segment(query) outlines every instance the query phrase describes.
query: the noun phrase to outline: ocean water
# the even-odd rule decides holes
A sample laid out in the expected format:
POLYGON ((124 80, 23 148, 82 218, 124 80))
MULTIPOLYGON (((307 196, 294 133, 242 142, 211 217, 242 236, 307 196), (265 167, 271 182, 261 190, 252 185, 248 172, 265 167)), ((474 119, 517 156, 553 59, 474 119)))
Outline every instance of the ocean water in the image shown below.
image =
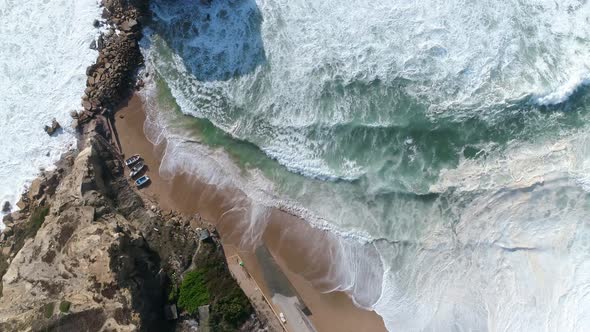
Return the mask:
POLYGON ((41 168, 50 169, 63 153, 75 146, 74 130, 70 128, 71 120, 69 112, 80 108, 80 99, 84 91, 86 67, 95 61, 98 52, 88 49, 91 42, 99 33, 93 26, 93 21, 101 16, 96 0, 37 0, 23 1, 1 0, 0 5, 0 140, 2 144, 0 151, 0 203, 10 202, 13 207, 27 184, 37 176, 41 168), (43 131, 44 125, 50 125, 54 117, 64 129, 52 138, 43 131))
POLYGON ((143 46, 153 81, 144 93, 149 115, 144 129, 153 142, 168 141, 160 173, 192 172, 207 182, 241 189, 252 199, 247 221, 253 238, 265 225, 268 208, 279 207, 339 236, 342 250, 334 254, 335 268, 321 280, 311 280, 326 290, 345 290, 358 305, 380 313, 389 331, 582 331, 590 329, 590 222, 590 4, 585 1, 435 1, 311 1, 253 0, 214 2, 153 0, 154 25, 143 46))

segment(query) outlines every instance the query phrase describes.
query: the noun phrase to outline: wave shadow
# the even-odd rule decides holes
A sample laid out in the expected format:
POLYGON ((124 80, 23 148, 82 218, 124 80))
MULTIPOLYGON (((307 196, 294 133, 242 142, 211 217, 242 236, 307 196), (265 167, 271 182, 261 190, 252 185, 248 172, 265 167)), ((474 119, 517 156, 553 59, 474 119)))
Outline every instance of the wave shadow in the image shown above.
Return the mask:
POLYGON ((261 33, 262 16, 255 0, 236 0, 222 1, 200 0, 154 0, 151 5, 153 14, 153 27, 155 31, 182 60, 188 71, 201 81, 222 81, 253 72, 257 67, 266 62, 266 58, 261 33))

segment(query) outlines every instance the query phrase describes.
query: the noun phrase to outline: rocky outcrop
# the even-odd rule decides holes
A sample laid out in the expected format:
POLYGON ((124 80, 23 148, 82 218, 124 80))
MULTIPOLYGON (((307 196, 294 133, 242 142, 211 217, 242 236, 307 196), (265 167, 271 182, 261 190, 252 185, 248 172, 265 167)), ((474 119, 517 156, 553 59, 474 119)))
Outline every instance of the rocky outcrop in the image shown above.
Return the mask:
POLYGON ((208 251, 199 250, 199 233, 195 226, 206 227, 199 220, 169 212, 164 214, 155 207, 147 209, 143 200, 133 189, 123 175, 123 166, 115 150, 101 135, 92 135, 83 150, 65 166, 39 180, 36 189, 27 192, 27 208, 4 218, 11 228, 9 233, 3 233, 1 258, 7 266, 3 272, 0 306, 0 330, 38 331, 53 330, 108 330, 123 331, 152 330, 162 331, 175 329, 176 323, 165 319, 164 307, 168 304, 170 285, 179 283, 184 272, 191 266, 199 266, 198 262, 216 259, 218 281, 232 280, 225 268, 225 278, 218 271, 224 271, 219 245, 208 244, 208 251), (194 254, 202 251, 207 258, 194 254), (31 228, 32 224, 38 225, 36 229, 31 228))
MULTIPOLYGON (((75 120, 75 126, 79 126, 88 122, 98 114, 105 114, 113 111, 121 102, 125 100, 135 85, 135 75, 143 60, 139 47, 139 42, 141 38, 142 25, 147 20, 148 14, 147 1, 103 0, 103 13, 104 23, 106 30, 91 46, 100 52, 96 63, 88 67, 86 87, 82 101, 83 112, 72 116, 75 120)), ((101 26, 100 22, 96 21, 94 26, 101 26)))
POLYGON ((8 213, 12 210, 12 206, 11 206, 10 202, 6 201, 2 204, 2 212, 4 213, 8 213))
POLYGON ((44 128, 45 132, 50 136, 57 132, 60 128, 61 130, 61 126, 58 121, 54 118, 53 118, 51 126, 46 125, 44 128))

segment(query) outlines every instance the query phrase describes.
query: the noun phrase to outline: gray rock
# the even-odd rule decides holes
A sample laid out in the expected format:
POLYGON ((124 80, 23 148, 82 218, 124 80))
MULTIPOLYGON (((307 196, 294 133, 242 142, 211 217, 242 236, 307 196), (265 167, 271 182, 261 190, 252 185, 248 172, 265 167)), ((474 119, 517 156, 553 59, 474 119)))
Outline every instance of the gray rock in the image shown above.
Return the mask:
POLYGON ((5 213, 10 213, 11 209, 12 211, 12 207, 10 203, 11 202, 5 201, 3 205, 2 206, 2 212, 5 213))
POLYGON ((14 233, 13 229, 11 228, 13 227, 7 226, 6 226, 3 231, 3 235, 4 233, 5 237, 9 237, 13 235, 14 233))

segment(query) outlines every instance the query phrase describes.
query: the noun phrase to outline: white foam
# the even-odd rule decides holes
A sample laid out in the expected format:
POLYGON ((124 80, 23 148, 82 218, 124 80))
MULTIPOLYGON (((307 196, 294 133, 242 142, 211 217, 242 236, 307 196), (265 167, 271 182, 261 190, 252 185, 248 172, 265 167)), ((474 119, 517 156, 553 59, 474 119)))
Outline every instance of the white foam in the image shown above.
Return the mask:
POLYGON ((476 3, 458 0, 442 2, 437 0, 409 3, 402 1, 314 1, 267 1, 219 2, 205 8, 197 2, 173 6, 155 1, 156 18, 174 26, 168 39, 177 53, 161 61, 156 67, 169 85, 183 112, 212 121, 216 126, 238 138, 252 142, 291 171, 322 179, 356 180, 367 174, 370 165, 342 153, 335 156, 335 150, 347 151, 346 147, 339 147, 334 127, 354 123, 367 127, 403 126, 413 105, 391 99, 375 104, 383 97, 395 93, 400 99, 426 105, 432 114, 446 113, 451 118, 473 117, 474 113, 500 112, 504 105, 522 101, 533 96, 533 102, 544 105, 562 103, 583 83, 590 64, 587 41, 590 29, 587 23, 590 4, 572 0, 558 3, 550 0, 476 3), (347 86, 357 83, 368 88, 369 95, 357 95, 347 86), (224 73, 240 73, 237 78, 224 73), (343 95, 334 95, 338 89, 343 95))
POLYGON ((463 330, 518 331, 526 330, 545 331, 584 331, 590 326, 586 309, 590 303, 585 286, 590 276, 590 265, 585 263, 588 258, 588 241, 590 230, 584 221, 590 210, 588 194, 568 184, 567 179, 558 179, 550 183, 522 190, 503 190, 484 193, 461 209, 459 219, 450 224, 433 222, 419 239, 421 243, 415 248, 400 253, 383 247, 381 252, 390 269, 385 278, 382 297, 374 307, 384 319, 389 330, 418 331, 463 330), (391 265, 402 260, 405 264, 391 265))
POLYGON ((585 127, 557 140, 539 139, 534 143, 511 142, 507 148, 495 150, 491 147, 486 158, 468 159, 464 157, 456 168, 442 170, 438 181, 430 187, 430 191, 436 193, 444 193, 453 190, 460 192, 476 192, 500 190, 504 188, 524 188, 550 181, 555 178, 566 177, 574 179, 584 183, 590 173, 589 143, 590 135, 590 129, 585 127))
POLYGON ((359 306, 376 310, 383 318, 390 331, 487 330, 519 331, 525 329, 556 331, 584 329, 590 325, 585 319, 585 309, 590 303, 584 292, 584 285, 590 276, 590 265, 582 264, 588 257, 587 239, 590 231, 582 222, 590 211, 588 195, 568 180, 587 173, 590 166, 588 155, 588 129, 584 128, 557 141, 534 145, 515 142, 505 151, 495 153, 491 147, 485 163, 464 159, 457 169, 444 172, 439 183, 431 189, 442 194, 432 204, 395 198, 388 202, 394 213, 388 221, 357 218, 356 202, 338 191, 309 194, 317 202, 306 202, 306 207, 277 195, 272 184, 259 173, 245 173, 221 150, 213 150, 195 142, 190 142, 174 128, 166 129, 173 119, 165 119, 165 112, 152 109, 146 129, 154 141, 161 141, 162 137, 170 138, 160 172, 168 175, 184 172, 195 174, 208 183, 238 188, 252 200, 244 207, 254 212, 247 215, 248 233, 255 240, 266 226, 265 216, 268 208, 275 207, 287 210, 310 221, 313 226, 338 234, 339 247, 332 248, 334 266, 326 276, 313 282, 333 290, 346 291, 359 306), (365 250, 369 243, 378 251, 365 250), (337 219, 340 213, 346 214, 346 219, 337 219), (326 220, 317 214, 332 216, 326 220), (383 236, 387 241, 374 241, 383 236))
MULTIPOLYGON (((499 118, 509 106, 530 100, 542 105, 562 103, 584 82, 589 66, 588 47, 590 3, 571 0, 558 3, 549 0, 496 2, 450 1, 271 1, 257 1, 263 18, 261 32, 266 60, 251 69, 251 62, 237 69, 242 74, 229 79, 196 79, 187 68, 187 56, 179 56, 163 43, 154 43, 157 55, 150 58, 156 70, 163 78, 184 114, 205 118, 234 137, 252 142, 290 170, 322 179, 360 179, 357 184, 293 179, 293 193, 255 172, 241 172, 224 153, 194 144, 184 144, 182 132, 154 133, 176 139, 169 147, 179 159, 168 158, 163 173, 185 171, 203 175, 204 180, 235 186, 248 195, 253 211, 263 212, 270 207, 279 207, 308 220, 312 225, 356 242, 348 247, 346 240, 333 254, 336 265, 324 281, 333 289, 346 290, 360 306, 374 308, 384 319, 388 329, 405 331, 470 330, 587 330, 586 309, 589 305, 584 286, 590 276, 587 264, 588 231, 584 221, 589 212, 588 195, 578 185, 586 182, 588 171, 587 128, 557 138, 540 138, 536 143, 509 142, 506 149, 482 142, 480 148, 489 150, 485 159, 462 159, 455 169, 448 168, 431 188, 432 195, 397 194, 390 181, 397 173, 365 176, 369 165, 354 159, 330 160, 330 152, 348 153, 333 128, 354 123, 371 128, 404 127, 419 103, 425 104, 431 117, 443 116, 457 122, 465 118, 487 119, 486 111, 499 118), (359 245, 375 247, 379 255, 359 255, 359 245), (362 94, 344 88, 358 83, 362 94), (381 104, 371 104, 383 96, 392 97, 381 104), (339 90, 343 95, 328 98, 339 90)), ((195 76, 235 67, 236 48, 218 49, 213 36, 245 45, 255 29, 233 29, 244 25, 243 11, 202 25, 202 16, 233 5, 232 1, 216 3, 187 22, 200 33, 192 47, 201 47, 200 54, 219 54, 221 61, 203 60, 209 68, 195 76)), ((262 212, 248 215, 252 237, 265 226, 262 212)), ((411 161, 418 159, 420 141, 401 139, 411 161)), ((161 8, 162 17, 170 22, 196 11, 168 12, 161 8)), ((387 158, 394 169, 403 161, 387 158)), ((416 167, 430 174, 417 160, 416 167)), ((190 33, 179 37, 191 41, 190 33)), ((381 148, 367 143, 366 149, 381 148)))
POLYGON ((580 75, 575 75, 568 81, 564 84, 560 86, 554 91, 544 95, 533 98, 533 100, 536 104, 543 105, 555 105, 563 103, 569 99, 573 94, 581 88, 585 86, 590 84, 590 74, 578 74, 580 75))
MULTIPOLYGON (((327 230, 344 238, 354 240, 359 243, 368 243, 372 237, 361 229, 353 231, 345 230, 332 223, 293 200, 278 194, 274 188, 274 184, 259 171, 255 169, 250 169, 245 173, 223 149, 213 149, 196 141, 192 134, 178 129, 172 124, 178 121, 174 113, 169 111, 163 111, 162 106, 157 100, 157 86, 152 80, 146 79, 146 86, 140 92, 146 111, 147 117, 144 126, 144 131, 149 141, 156 146, 167 141, 159 171, 160 175, 166 178, 171 178, 178 174, 191 174, 202 182, 215 185, 220 188, 237 189, 244 193, 249 200, 246 205, 257 208, 277 208, 309 222, 318 229, 327 230)), ((259 231, 250 233, 260 236, 267 220, 260 218, 262 224, 252 226, 259 231)), ((150 49, 141 49, 148 60, 152 57, 149 55, 150 49)), ((148 61, 148 71, 153 69, 148 61)), ((236 202, 238 206, 245 202, 236 202)))
POLYGON ((92 21, 100 16, 100 11, 96 0, 69 0, 53 1, 31 0, 29 1, 0 1, 0 108, 0 140, 2 144, 0 151, 0 202, 9 201, 13 206, 19 195, 27 185, 38 173, 40 168, 49 168, 60 158, 61 154, 74 146, 75 136, 70 124, 69 111, 79 107, 86 80, 85 71, 87 66, 94 62, 97 52, 89 49, 90 42, 94 39, 97 31, 93 28, 92 21), (43 130, 44 125, 49 124, 54 116, 64 128, 64 132, 54 137, 49 137, 43 130))

